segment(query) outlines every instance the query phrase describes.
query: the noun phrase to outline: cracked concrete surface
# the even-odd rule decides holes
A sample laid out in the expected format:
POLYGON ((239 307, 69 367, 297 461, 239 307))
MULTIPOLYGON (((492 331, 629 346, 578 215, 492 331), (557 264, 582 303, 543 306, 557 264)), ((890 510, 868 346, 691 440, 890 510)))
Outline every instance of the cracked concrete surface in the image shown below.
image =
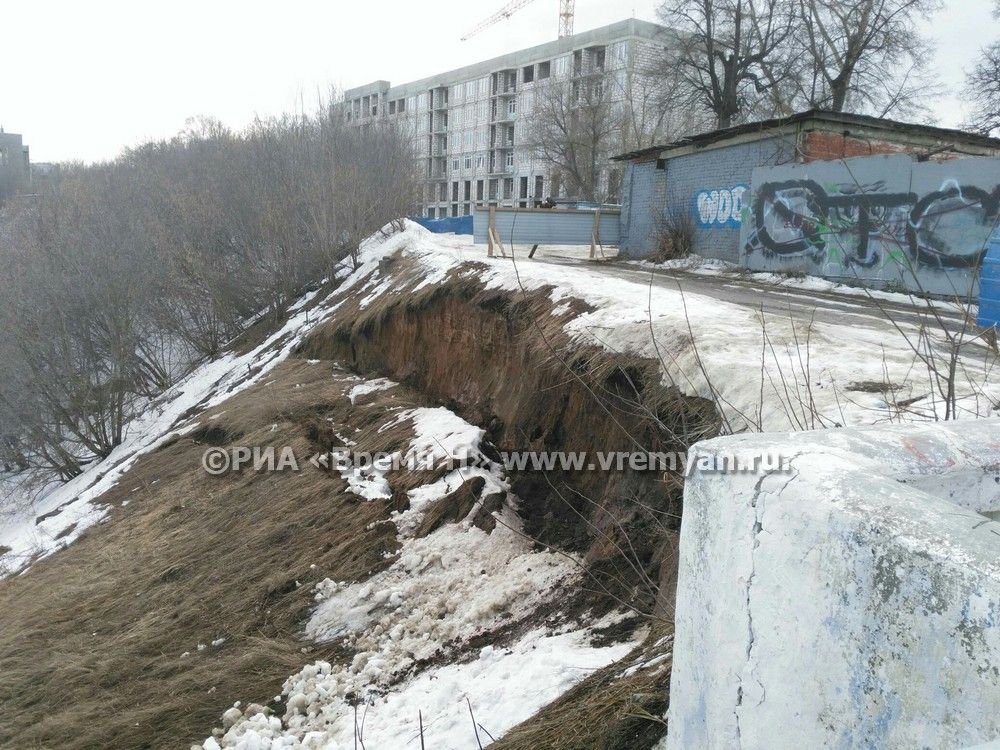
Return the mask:
POLYGON ((770 449, 790 458, 790 472, 777 474, 695 474, 687 480, 681 546, 668 748, 934 747, 963 748, 1000 738, 1000 525, 989 516, 1000 508, 1000 420, 987 421, 721 438, 696 445, 691 454, 751 456, 770 449))

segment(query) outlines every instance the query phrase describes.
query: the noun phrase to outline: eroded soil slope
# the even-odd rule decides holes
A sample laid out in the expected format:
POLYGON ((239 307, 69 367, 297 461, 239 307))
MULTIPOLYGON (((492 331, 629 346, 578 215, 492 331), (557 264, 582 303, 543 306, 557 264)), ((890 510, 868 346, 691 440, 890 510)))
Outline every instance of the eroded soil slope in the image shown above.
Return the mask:
MULTIPOLYGON (((414 503, 412 491, 435 481, 437 473, 397 471, 387 473, 388 497, 362 498, 340 473, 315 470, 207 475, 200 463, 207 446, 291 446, 301 459, 349 440, 362 450, 406 453, 414 438, 413 422, 393 416, 416 407, 446 407, 485 432, 483 451, 494 457, 507 450, 588 451, 679 450, 719 428, 709 403, 662 386, 657 362, 571 345, 562 323, 582 308, 578 302, 556 310, 544 292, 485 290, 473 268, 427 285, 420 269, 399 256, 378 271, 392 276, 392 290, 373 301, 360 292, 345 294, 334 314, 260 382, 192 419, 198 426, 141 458, 101 500, 113 512, 67 548, 0 583, 0 741, 3 747, 168 747, 203 741, 234 701, 258 701, 285 730, 296 713, 282 689, 286 679, 316 660, 346 667, 354 658, 351 641, 305 637, 321 581, 362 582, 392 566, 402 540, 397 518, 414 503), (402 384, 349 398, 360 377, 386 376, 402 384)), ((675 543, 680 513, 680 480, 626 470, 615 472, 508 472, 510 498, 486 500, 482 487, 466 482, 422 511, 413 535, 429 535, 458 522, 488 535, 509 511, 529 549, 566 557, 578 572, 549 606, 504 619, 504 612, 487 612, 479 633, 443 651, 441 657, 461 662, 488 645, 503 648, 539 622, 563 633, 571 622, 606 624, 592 638, 628 643, 643 626, 647 643, 617 673, 612 665, 538 717, 578 716, 587 699, 616 708, 607 716, 607 737, 593 747, 647 747, 664 732, 660 720, 669 672, 669 635, 675 543), (633 680, 645 680, 641 689, 612 694, 620 679, 633 680)), ((546 747, 585 746, 557 741, 550 725, 529 723, 513 731, 504 747, 546 747)), ((407 680, 437 665, 434 658, 413 660, 407 680)))

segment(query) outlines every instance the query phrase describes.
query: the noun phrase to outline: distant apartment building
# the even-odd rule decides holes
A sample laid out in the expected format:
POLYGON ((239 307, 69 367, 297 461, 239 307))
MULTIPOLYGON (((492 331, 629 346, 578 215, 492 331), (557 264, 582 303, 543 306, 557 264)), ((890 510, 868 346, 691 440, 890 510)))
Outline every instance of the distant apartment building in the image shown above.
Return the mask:
POLYGON ((0 127, 0 203, 27 186, 30 180, 30 163, 28 146, 24 145, 20 134, 6 133, 0 127))
MULTIPOLYGON (((392 121, 413 134, 420 169, 426 181, 421 210, 430 219, 470 214, 475 203, 527 207, 548 197, 574 197, 551 160, 540 158, 530 139, 528 123, 539 88, 560 79, 570 84, 596 74, 613 83, 614 96, 624 99, 642 77, 656 54, 665 46, 667 28, 633 18, 396 87, 383 80, 345 91, 344 111, 348 121, 361 127, 392 121)), ((618 202, 616 164, 604 168, 602 193, 609 201, 618 202)))
POLYGON ((57 163, 41 162, 33 162, 30 166, 32 192, 37 193, 43 193, 53 189, 60 181, 62 174, 62 170, 61 165, 57 163))

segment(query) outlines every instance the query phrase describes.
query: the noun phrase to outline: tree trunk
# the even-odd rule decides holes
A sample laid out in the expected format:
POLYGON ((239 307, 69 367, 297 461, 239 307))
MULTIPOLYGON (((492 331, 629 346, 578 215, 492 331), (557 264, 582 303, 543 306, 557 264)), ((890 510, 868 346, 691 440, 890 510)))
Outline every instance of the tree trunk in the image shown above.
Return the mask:
POLYGON ((846 101, 849 85, 849 78, 839 78, 831 85, 832 98, 830 106, 830 110, 834 112, 843 112, 846 105, 846 101))

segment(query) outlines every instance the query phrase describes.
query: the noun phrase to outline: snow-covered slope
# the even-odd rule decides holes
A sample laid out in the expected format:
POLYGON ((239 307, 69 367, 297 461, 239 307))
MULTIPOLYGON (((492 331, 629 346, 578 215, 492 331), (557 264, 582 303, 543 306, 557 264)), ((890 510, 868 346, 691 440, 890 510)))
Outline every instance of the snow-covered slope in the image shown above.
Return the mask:
MULTIPOLYGON (((100 498, 142 456, 174 437, 199 427, 205 410, 258 383, 318 325, 335 314, 348 298, 364 307, 453 279, 472 280, 488 289, 547 293, 572 342, 662 361, 664 379, 684 393, 712 399, 720 405, 732 429, 780 430, 930 417, 940 409, 904 336, 887 324, 884 330, 769 317, 764 325, 751 308, 605 276, 588 267, 491 258, 464 237, 433 235, 412 223, 402 232, 364 244, 358 269, 344 274, 339 287, 324 298, 313 292, 292 306, 287 323, 254 350, 206 363, 156 401, 129 426, 125 442, 112 455, 66 485, 47 488, 31 503, 19 495, 23 478, 7 478, 13 500, 0 511, 0 572, 24 571, 31 562, 73 542, 83 530, 108 516, 100 498), (851 382, 889 383, 912 402, 910 410, 898 415, 883 392, 848 389, 851 382), (405 259, 405 280, 380 260, 397 253, 405 259), (573 314, 572 299, 585 300, 588 311, 573 314)), ((400 546, 386 569, 359 583, 325 581, 315 589, 317 606, 304 625, 304 638, 341 643, 350 660, 307 664, 285 681, 280 717, 245 702, 225 713, 225 732, 206 740, 205 747, 353 747, 356 730, 369 748, 418 747, 421 721, 429 748, 475 747, 477 727, 482 727, 484 745, 597 669, 623 657, 635 642, 594 647, 588 627, 562 618, 546 622, 545 609, 580 579, 579 560, 550 550, 539 550, 523 533, 507 478, 498 465, 483 461, 478 467, 457 469, 410 491, 408 507, 393 517, 400 546), (460 520, 423 535, 417 532, 430 509, 474 478, 483 482, 478 504, 460 520), (482 526, 482 503, 491 494, 505 499, 488 510, 495 523, 489 534, 482 526), (481 646, 495 637, 502 646, 481 646)), ((416 430, 411 452, 464 457, 479 450, 484 431, 439 406, 386 414, 385 428, 409 419, 416 430)), ((990 372, 968 363, 970 382, 960 401, 963 416, 987 415, 1000 396, 990 372)), ((389 497, 384 476, 370 472, 347 477, 348 491, 365 501, 389 497)), ((356 383, 343 397, 352 403, 396 385, 381 378, 356 383)))
POLYGON ((244 354, 227 353, 198 367, 181 381, 147 405, 127 427, 124 440, 107 459, 91 464, 83 473, 66 483, 57 483, 37 475, 0 476, 0 552, 0 577, 23 570, 34 561, 45 557, 71 543, 87 528, 101 521, 108 510, 99 503, 100 496, 119 481, 137 459, 177 435, 189 432, 198 426, 198 417, 187 418, 192 411, 202 412, 262 380, 273 367, 285 359, 306 334, 335 311, 343 297, 377 268, 379 258, 398 249, 405 235, 398 235, 386 241, 377 234, 363 245, 364 264, 352 274, 345 268, 339 274, 343 279, 336 291, 319 301, 316 292, 309 292, 290 306, 286 323, 259 345, 244 354))
POLYGON ((347 664, 311 663, 286 681, 280 702, 287 708, 283 717, 271 715, 259 706, 236 705, 224 715, 225 735, 207 739, 204 748, 353 748, 356 737, 364 746, 390 749, 417 746, 422 732, 427 747, 449 748, 475 747, 476 737, 472 716, 481 730, 483 744, 525 719, 593 671, 625 656, 636 644, 630 641, 600 648, 589 644, 589 628, 574 622, 551 626, 536 615, 571 586, 581 574, 582 563, 566 554, 534 550, 534 543, 523 533, 514 498, 500 465, 486 461, 478 449, 484 433, 445 408, 401 412, 388 418, 386 429, 401 420, 412 420, 416 433, 407 455, 432 456, 436 464, 453 459, 479 458, 477 469, 455 469, 440 479, 409 491, 409 508, 393 516, 402 545, 389 568, 363 582, 349 585, 326 580, 316 587, 318 606, 304 627, 308 638, 339 641, 354 656, 347 664), (459 523, 449 523, 421 538, 414 533, 428 508, 478 477, 483 483, 479 501, 459 523), (496 524, 487 532, 475 525, 484 497, 503 497, 492 515, 496 524), (487 645, 469 652, 468 644, 477 638, 491 640, 511 628, 525 631, 506 646, 487 645))
MULTIPOLYGON (((362 308, 383 296, 403 293, 392 274, 379 271, 379 260, 398 251, 422 267, 422 279, 405 293, 444 281, 450 274, 474 276, 488 288, 518 291, 550 287, 553 303, 573 298, 585 300, 595 309, 568 320, 566 329, 577 341, 662 360, 666 377, 687 394, 712 398, 721 403, 734 432, 747 428, 768 431, 927 418, 942 414, 943 404, 928 383, 928 372, 901 334, 887 322, 884 330, 819 323, 768 315, 763 326, 757 313, 747 308, 692 294, 638 284, 596 273, 585 265, 569 266, 488 257, 465 236, 432 234, 410 222, 404 231, 385 239, 377 235, 362 247, 360 268, 344 274, 342 285, 325 299, 316 301, 314 291, 292 306, 289 321, 256 349, 241 355, 229 354, 203 365, 155 401, 128 427, 126 440, 109 457, 70 482, 29 494, 25 477, 5 477, 0 492, 0 548, 10 548, 0 559, 0 573, 20 570, 31 561, 70 543, 87 527, 103 519, 104 511, 94 501, 120 478, 136 458, 181 431, 193 429, 195 422, 181 419, 191 408, 206 408, 260 380, 272 366, 283 360, 308 331, 335 312, 346 294, 362 295, 362 308), (896 399, 912 400, 904 414, 897 414, 885 393, 847 391, 854 382, 892 383, 896 399)), ((960 417, 988 416, 1000 396, 992 371, 985 371, 981 361, 974 360, 962 370, 960 417)), ((903 324, 902 329, 916 337, 917 329, 903 324)), ((366 387, 385 387, 378 380, 366 387)))
MULTIPOLYGON (((483 534, 468 518, 419 540, 411 537, 424 509, 468 479, 457 473, 411 492, 410 509, 395 518, 404 545, 391 568, 364 583, 345 586, 327 581, 317 592, 319 605, 305 629, 310 638, 339 639, 358 654, 348 668, 319 663, 310 665, 284 683, 285 716, 269 716, 255 705, 245 715, 239 706, 229 713, 223 747, 353 747, 356 733, 370 746, 390 748, 417 746, 422 718, 427 746, 449 748, 475 747, 469 703, 482 726, 495 737, 570 686, 581 663, 598 667, 624 655, 630 643, 603 650, 587 646, 586 631, 531 630, 503 650, 487 648, 475 658, 456 664, 421 665, 421 655, 459 653, 470 639, 497 626, 494 616, 505 601, 511 618, 525 617, 574 573, 574 567, 550 554, 529 553, 519 532, 517 515, 506 509, 492 534, 483 534), (532 692, 526 696, 521 689, 531 666, 532 692)), ((587 269, 486 257, 462 237, 432 235, 412 226, 398 240, 405 255, 422 268, 421 280, 403 287, 392 275, 374 274, 360 285, 366 306, 385 296, 406 294, 450 277, 475 277, 486 289, 547 290, 557 312, 569 311, 569 298, 583 299, 594 309, 568 320, 565 330, 578 342, 662 360, 666 378, 686 393, 717 399, 735 430, 747 428, 781 429, 869 423, 888 418, 888 405, 881 393, 845 392, 849 383, 868 381, 923 388, 906 340, 887 324, 883 331, 769 318, 765 324, 748 308, 622 281, 587 269)), ((442 408, 434 419, 417 419, 423 442, 459 451, 475 449, 477 427, 467 431, 446 425, 457 418, 442 408)), ((986 415, 991 405, 982 388, 962 401, 967 416, 986 415)), ((484 478, 503 489, 504 478, 484 472, 484 478)), ((358 389, 387 387, 382 381, 358 389)))
MULTIPOLYGON (((557 304, 573 298, 584 300, 595 309, 569 319, 564 327, 576 341, 662 361, 666 379, 687 394, 711 398, 721 405, 733 430, 776 431, 930 419, 944 415, 942 399, 931 385, 927 368, 915 355, 912 345, 921 341, 917 326, 902 321, 897 328, 887 320, 882 327, 837 324, 779 315, 761 316, 757 310, 704 296, 632 282, 601 273, 585 264, 573 265, 534 262, 525 258, 487 258, 483 247, 475 247, 467 236, 433 235, 412 223, 395 241, 424 269, 424 278, 405 293, 442 281, 450 274, 479 280, 486 288, 528 291, 549 288, 551 300, 557 304), (890 393, 849 389, 855 383, 885 383, 894 386, 890 393), (909 402, 902 411, 894 407, 900 400, 909 402)), ((989 416, 1000 401, 1000 388, 983 347, 976 344, 960 362, 958 417, 967 418, 989 416)), ((393 277, 375 275, 364 284, 366 305, 385 295, 402 294, 393 277)), ((822 290, 864 295, 858 290, 823 283, 822 290)), ((877 296, 905 303, 910 297, 876 292, 877 296)), ((571 309, 563 304, 557 313, 571 309)))

